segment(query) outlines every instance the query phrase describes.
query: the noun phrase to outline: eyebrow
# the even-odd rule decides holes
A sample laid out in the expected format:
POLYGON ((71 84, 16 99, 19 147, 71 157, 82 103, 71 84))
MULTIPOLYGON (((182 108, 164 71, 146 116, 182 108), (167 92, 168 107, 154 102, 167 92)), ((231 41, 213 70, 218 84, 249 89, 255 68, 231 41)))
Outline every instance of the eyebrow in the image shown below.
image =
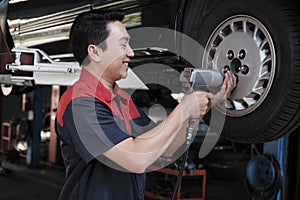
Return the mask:
POLYGON ((128 41, 130 40, 130 36, 122 36, 119 40, 119 41, 123 41, 123 40, 127 42, 128 41))

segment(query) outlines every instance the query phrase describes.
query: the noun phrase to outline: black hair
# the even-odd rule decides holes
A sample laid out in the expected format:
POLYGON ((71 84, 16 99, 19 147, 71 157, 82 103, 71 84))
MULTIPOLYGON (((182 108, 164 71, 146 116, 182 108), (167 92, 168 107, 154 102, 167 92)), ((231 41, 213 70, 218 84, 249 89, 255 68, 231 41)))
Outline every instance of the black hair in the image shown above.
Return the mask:
POLYGON ((88 64, 89 62, 87 48, 89 44, 99 45, 104 50, 106 49, 106 45, 105 41, 109 34, 109 32, 107 29, 107 23, 117 21, 121 21, 125 18, 123 12, 114 10, 92 10, 90 11, 84 12, 78 15, 75 19, 71 28, 70 33, 70 43, 74 56, 80 64, 88 64))

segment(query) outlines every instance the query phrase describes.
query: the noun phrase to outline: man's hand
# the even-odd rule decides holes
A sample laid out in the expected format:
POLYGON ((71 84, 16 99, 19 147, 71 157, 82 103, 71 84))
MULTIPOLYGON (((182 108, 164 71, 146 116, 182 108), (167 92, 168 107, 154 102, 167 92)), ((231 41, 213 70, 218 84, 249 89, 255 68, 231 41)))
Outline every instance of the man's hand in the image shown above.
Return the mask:
POLYGON ((212 107, 226 100, 230 95, 232 91, 236 86, 236 77, 229 71, 228 70, 225 74, 225 78, 222 86, 219 92, 214 95, 215 94, 211 94, 210 101, 211 101, 211 105, 210 106, 212 107))
POLYGON ((200 91, 196 91, 196 92, 189 93, 184 96, 180 104, 183 112, 183 114, 188 114, 189 116, 189 118, 203 118, 210 108, 210 106, 209 108, 210 102, 211 94, 207 92, 200 91))

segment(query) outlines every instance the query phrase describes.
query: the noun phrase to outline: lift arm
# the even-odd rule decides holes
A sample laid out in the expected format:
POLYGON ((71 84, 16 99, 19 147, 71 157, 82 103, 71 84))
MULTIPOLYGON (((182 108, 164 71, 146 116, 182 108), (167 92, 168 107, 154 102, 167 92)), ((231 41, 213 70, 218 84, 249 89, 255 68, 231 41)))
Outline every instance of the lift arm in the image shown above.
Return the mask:
MULTIPOLYGON (((29 48, 12 48, 12 54, 1 55, 1 58, 6 58, 7 62, 8 62, 5 66, 4 74, 0 74, 0 84, 9 85, 27 86, 40 85, 54 85, 69 86, 78 80, 80 75, 81 69, 79 63, 75 62, 57 62, 53 60, 43 51, 39 49, 29 48), (13 63, 8 63, 14 59, 13 63)), ((117 82, 121 88, 126 89, 149 89, 136 75, 133 71, 129 68, 127 77, 117 82)))
POLYGON ((74 62, 56 62, 51 59, 45 52, 39 49, 23 48, 13 48, 12 51, 15 55, 14 63, 10 63, 6 64, 6 70, 12 72, 8 74, 8 84, 19 85, 32 85, 32 83, 39 85, 71 85, 78 80, 81 69, 78 63, 74 62))

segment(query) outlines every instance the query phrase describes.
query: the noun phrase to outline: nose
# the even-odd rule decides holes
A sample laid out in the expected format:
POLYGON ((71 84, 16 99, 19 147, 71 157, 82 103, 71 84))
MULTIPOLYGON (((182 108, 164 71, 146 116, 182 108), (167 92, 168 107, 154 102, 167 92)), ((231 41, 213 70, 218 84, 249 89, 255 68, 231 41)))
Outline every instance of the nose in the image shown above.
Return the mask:
POLYGON ((134 57, 134 52, 130 46, 128 44, 128 47, 126 55, 129 57, 134 57))

